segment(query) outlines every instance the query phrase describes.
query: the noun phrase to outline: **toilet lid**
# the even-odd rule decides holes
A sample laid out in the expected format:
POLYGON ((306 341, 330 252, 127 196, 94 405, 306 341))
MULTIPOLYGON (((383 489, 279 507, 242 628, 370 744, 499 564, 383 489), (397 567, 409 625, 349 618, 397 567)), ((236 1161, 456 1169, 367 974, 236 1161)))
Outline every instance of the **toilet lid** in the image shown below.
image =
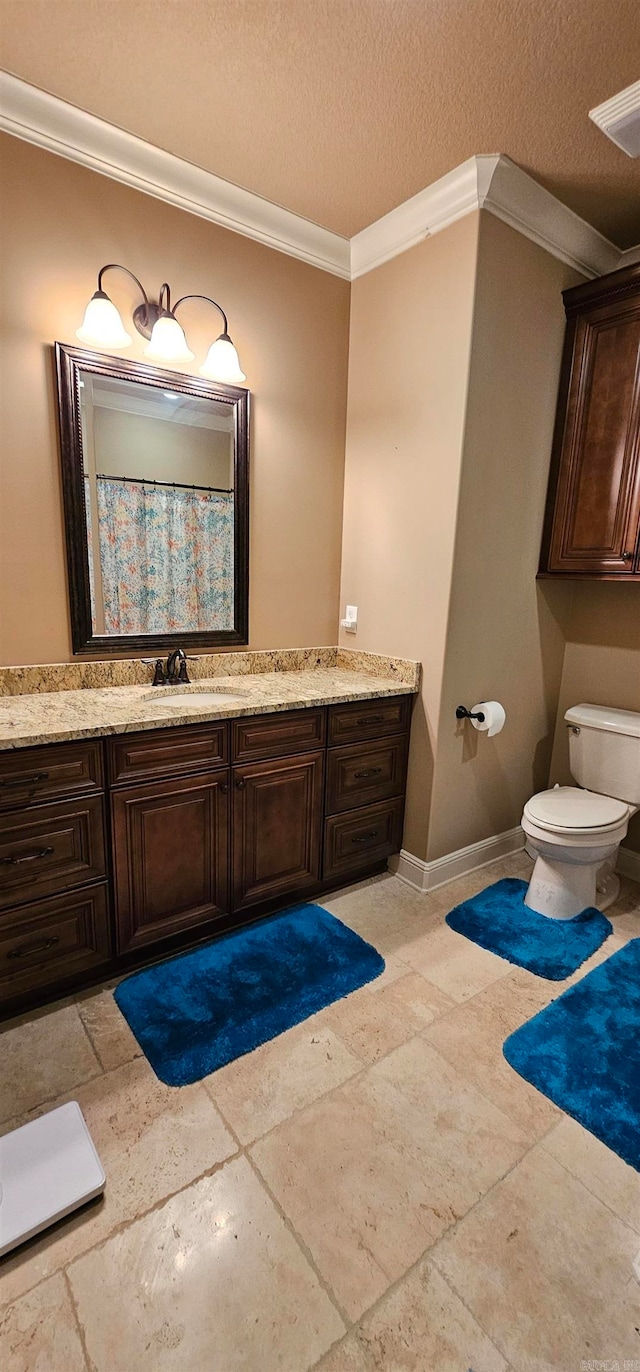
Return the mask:
POLYGON ((629 806, 620 800, 574 787, 556 787, 533 796, 525 806, 525 813, 530 819, 544 827, 556 831, 600 829, 614 826, 629 816, 629 806))

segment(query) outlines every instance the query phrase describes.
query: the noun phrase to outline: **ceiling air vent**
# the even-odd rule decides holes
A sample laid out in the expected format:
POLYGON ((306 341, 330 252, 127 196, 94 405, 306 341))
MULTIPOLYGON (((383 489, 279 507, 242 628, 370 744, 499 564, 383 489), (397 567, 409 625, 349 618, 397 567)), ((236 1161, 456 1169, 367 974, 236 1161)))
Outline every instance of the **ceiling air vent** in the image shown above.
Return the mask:
POLYGON ((604 133, 607 137, 632 158, 640 157, 640 81, 637 81, 621 92, 600 105, 589 111, 589 116, 604 133))

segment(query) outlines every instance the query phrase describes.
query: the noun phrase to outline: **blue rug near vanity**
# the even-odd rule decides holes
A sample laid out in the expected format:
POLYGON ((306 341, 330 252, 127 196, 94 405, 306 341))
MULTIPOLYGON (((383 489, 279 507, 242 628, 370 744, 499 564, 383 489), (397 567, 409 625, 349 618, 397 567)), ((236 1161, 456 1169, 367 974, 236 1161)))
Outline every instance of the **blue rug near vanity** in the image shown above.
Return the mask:
POLYGON ((505 1059, 518 1073, 640 1172, 640 937, 618 951, 507 1038, 503 1048, 505 1059))
POLYGON ((323 908, 314 904, 302 904, 222 937, 206 945, 131 975, 117 986, 113 996, 160 1081, 172 1086, 191 1084, 302 1021, 319 1010, 378 977, 386 965, 377 951, 323 908))
POLYGON ((457 932, 513 964, 525 968, 536 975, 552 980, 562 980, 570 975, 599 948, 613 930, 609 921, 598 909, 588 909, 570 920, 559 920, 537 913, 523 903, 528 884, 521 879, 505 878, 491 885, 453 909, 446 917, 446 923, 457 932))

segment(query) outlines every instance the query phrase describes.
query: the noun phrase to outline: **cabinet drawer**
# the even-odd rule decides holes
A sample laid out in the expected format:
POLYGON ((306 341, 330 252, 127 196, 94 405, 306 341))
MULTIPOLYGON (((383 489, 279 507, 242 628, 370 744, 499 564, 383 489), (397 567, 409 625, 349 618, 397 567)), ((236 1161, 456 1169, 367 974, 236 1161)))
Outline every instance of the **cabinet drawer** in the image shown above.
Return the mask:
POLYGON ((37 807, 27 813, 23 811, 0 816, 0 909, 64 890, 105 876, 105 847, 102 797, 89 797, 84 799, 37 807))
POLYGON ((363 701, 329 707, 328 716, 328 742, 330 746, 345 743, 374 739, 388 735, 406 731, 409 725, 412 696, 404 696, 363 701))
POLYGON ((0 752, 0 810, 23 808, 29 804, 43 803, 55 798, 101 791, 103 787, 102 752, 100 740, 87 740, 32 748, 0 752))
POLYGON ((328 818, 325 823, 324 866, 323 875, 326 880, 342 876, 346 878, 353 872, 373 865, 399 850, 401 843, 404 800, 400 798, 338 816, 328 818))
POLYGON ((241 718, 233 722, 233 762, 258 760, 304 752, 323 746, 325 738, 325 708, 300 710, 241 718))
POLYGON ((19 911, 0 919, 0 1001, 6 1001, 28 992, 43 988, 107 962, 110 954, 106 884, 26 905, 19 911))
POLYGON ((377 743, 357 744, 329 750, 327 763, 326 814, 334 814, 403 794, 405 785, 408 742, 406 734, 377 743))
POLYGON ((169 777, 203 772, 218 767, 226 766, 228 761, 228 726, 226 721, 204 726, 189 726, 135 733, 110 738, 108 742, 108 772, 111 785, 150 779, 163 775, 169 777))

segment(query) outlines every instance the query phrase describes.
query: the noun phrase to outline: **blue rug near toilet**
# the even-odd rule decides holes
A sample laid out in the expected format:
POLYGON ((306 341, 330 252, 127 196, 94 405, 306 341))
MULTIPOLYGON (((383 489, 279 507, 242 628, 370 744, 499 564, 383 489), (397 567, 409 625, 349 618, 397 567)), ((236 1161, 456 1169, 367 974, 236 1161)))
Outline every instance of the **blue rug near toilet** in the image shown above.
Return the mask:
POLYGON ((305 903, 220 938, 204 946, 131 975, 117 986, 113 996, 160 1081, 172 1086, 193 1083, 381 975, 386 963, 376 950, 319 905, 305 903))
POLYGON ((452 929, 513 964, 523 967, 536 975, 552 980, 564 980, 596 951, 612 931, 612 926, 602 913, 595 908, 586 910, 571 920, 558 920, 537 913, 523 903, 528 884, 521 879, 507 878, 489 886, 451 911, 446 917, 446 922, 452 929))
POLYGON ((506 1041, 502 1050, 508 1063, 524 1078, 640 1172, 640 937, 619 950, 515 1032, 506 1041))

